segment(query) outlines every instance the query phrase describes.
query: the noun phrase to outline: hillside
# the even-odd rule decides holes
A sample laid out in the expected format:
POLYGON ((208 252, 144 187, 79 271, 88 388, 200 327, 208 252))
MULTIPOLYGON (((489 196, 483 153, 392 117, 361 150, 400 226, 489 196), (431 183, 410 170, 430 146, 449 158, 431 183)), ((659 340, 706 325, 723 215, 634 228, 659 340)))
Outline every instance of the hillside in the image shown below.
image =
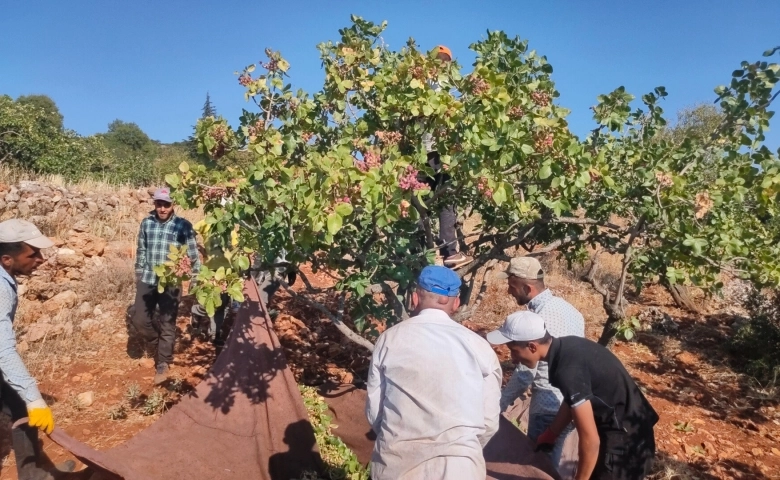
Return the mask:
MULTIPOLYGON (((15 325, 19 350, 50 404, 59 426, 74 437, 100 449, 119 444, 153 422, 202 378, 216 356, 213 347, 186 334, 191 298, 184 297, 179 314, 179 333, 172 381, 164 388, 152 388, 153 365, 126 324, 134 293, 133 259, 138 222, 152 209, 148 189, 121 188, 93 182, 69 185, 47 179, 13 179, 13 184, 0 182, 0 219, 18 217, 30 219, 55 240, 56 248, 46 253, 47 261, 32 277, 20 279, 20 306, 15 325)), ((642 319, 642 329, 635 342, 618 342, 613 348, 662 416, 656 430, 660 460, 656 478, 776 478, 780 467, 780 413, 775 385, 760 385, 734 368, 739 361, 726 348, 744 312, 739 308, 745 286, 733 281, 728 284, 723 298, 697 298, 704 313, 694 316, 677 309, 664 289, 650 288, 631 300, 630 313, 642 319)), ((330 379, 348 382, 364 380, 368 362, 368 353, 345 341, 326 318, 281 292, 269 306, 275 311, 275 326, 285 348, 298 382, 316 385, 330 379)), ((549 287, 581 310, 586 317, 588 337, 596 339, 605 319, 600 297, 552 255, 545 259, 549 287)), ((516 308, 501 282, 490 280, 478 311, 466 325, 482 333, 501 323, 506 315, 516 308)), ((16 479, 6 434, 0 436, 1 479, 16 479)), ((59 447, 44 439, 46 453, 54 462, 68 457, 59 447)), ((309 274, 315 286, 329 286, 327 274, 309 274)), ((606 284, 619 266, 606 264, 601 274, 606 284)), ((506 350, 497 349, 507 374, 511 371, 506 350)), ((178 212, 191 220, 197 219, 197 212, 178 212)))

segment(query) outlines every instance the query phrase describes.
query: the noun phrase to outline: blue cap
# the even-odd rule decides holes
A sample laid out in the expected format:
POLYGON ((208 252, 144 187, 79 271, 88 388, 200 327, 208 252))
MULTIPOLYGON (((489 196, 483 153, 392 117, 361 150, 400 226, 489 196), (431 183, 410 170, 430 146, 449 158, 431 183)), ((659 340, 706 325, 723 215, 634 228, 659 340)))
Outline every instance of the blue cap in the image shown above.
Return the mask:
POLYGON ((423 269, 418 278, 417 282, 419 287, 427 291, 440 295, 451 297, 455 297, 459 295, 459 291, 461 284, 461 280, 459 276, 450 269, 442 266, 428 266, 423 269))

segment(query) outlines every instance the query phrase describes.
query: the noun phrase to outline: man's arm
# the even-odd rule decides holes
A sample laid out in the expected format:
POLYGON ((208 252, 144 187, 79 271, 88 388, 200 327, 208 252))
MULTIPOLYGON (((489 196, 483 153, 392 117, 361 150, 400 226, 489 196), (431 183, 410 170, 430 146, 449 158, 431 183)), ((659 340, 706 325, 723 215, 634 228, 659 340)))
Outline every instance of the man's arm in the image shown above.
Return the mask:
MULTIPOLYGON (((12 324, 11 310, 12 304, 11 295, 15 295, 10 286, 6 285, 0 285, 0 369, 4 381, 19 394, 28 405, 34 402, 45 405, 35 380, 30 375, 16 349, 16 342, 12 324)), ((0 282, 5 283, 4 279, 0 282)))
POLYGON ((484 448, 498 430, 501 411, 500 407, 501 393, 502 370, 494 352, 490 348, 490 352, 493 356, 492 369, 487 376, 483 377, 483 404, 485 431, 479 438, 481 444, 484 448))
POLYGON ((578 433, 579 439, 579 458, 575 480, 585 480, 589 479, 597 463, 600 445, 600 441, 590 400, 586 400, 575 407, 571 407, 571 415, 578 433))
POLYGON ((516 401, 515 400, 525 393, 535 378, 536 370, 532 370, 522 365, 518 365, 504 388, 501 392, 500 405, 500 411, 503 412, 516 401))
POLYGON ((140 278, 144 271, 146 267, 146 254, 147 248, 146 241, 145 222, 142 221, 139 231, 137 241, 137 245, 135 265, 135 269, 136 275, 140 278))
POLYGON ((379 356, 381 349, 379 340, 375 347, 372 357, 367 383, 367 397, 365 411, 366 417, 374 432, 378 434, 380 425, 382 420, 382 412, 385 389, 385 384, 381 370, 379 356))

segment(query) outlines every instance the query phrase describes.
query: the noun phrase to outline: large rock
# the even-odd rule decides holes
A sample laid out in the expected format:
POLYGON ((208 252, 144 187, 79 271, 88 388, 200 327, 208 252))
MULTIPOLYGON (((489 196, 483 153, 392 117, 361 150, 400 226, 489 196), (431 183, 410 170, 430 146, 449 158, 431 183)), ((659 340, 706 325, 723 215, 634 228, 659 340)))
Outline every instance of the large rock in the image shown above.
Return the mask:
POLYGON ((83 255, 89 257, 102 255, 105 249, 107 243, 105 239, 91 235, 87 233, 73 231, 67 238, 67 243, 70 248, 83 255))
POLYGON ((73 308, 78 302, 78 296, 73 290, 67 290, 56 295, 44 303, 43 306, 44 311, 55 314, 66 308, 73 308))
POLYGON ((77 254, 74 250, 68 249, 59 249, 59 250, 56 256, 56 262, 59 267, 72 268, 77 268, 81 267, 84 263, 84 258, 81 254, 77 254))

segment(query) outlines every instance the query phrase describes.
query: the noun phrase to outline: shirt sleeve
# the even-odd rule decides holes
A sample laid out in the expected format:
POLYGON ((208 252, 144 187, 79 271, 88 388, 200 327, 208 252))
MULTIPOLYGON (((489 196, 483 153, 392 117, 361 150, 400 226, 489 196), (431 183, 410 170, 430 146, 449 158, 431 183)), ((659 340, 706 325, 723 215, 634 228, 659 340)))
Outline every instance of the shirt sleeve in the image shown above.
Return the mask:
POLYGON ((12 300, 15 293, 12 289, 4 280, 0 279, 0 371, 5 382, 18 393, 27 404, 37 401, 43 401, 35 380, 30 375, 16 349, 16 341, 12 321, 12 300))
POLYGON ((374 432, 378 433, 382 418, 382 412, 385 389, 385 381, 383 375, 381 364, 381 357, 384 352, 384 343, 382 338, 380 337, 373 352, 367 382, 367 396, 365 412, 366 417, 374 432))
POLYGON ((483 434, 479 436, 479 441, 483 447, 488 443, 498 430, 501 411, 500 406, 501 393, 502 371, 498 359, 492 349, 486 343, 487 350, 485 355, 489 355, 486 363, 488 367, 487 371, 483 378, 483 405, 485 430, 483 434))
POLYGON ((501 412, 503 412, 516 401, 515 400, 525 393, 532 383, 536 375, 536 370, 529 369, 522 365, 518 365, 501 393, 500 408, 501 412))
POLYGON ((146 267, 146 252, 147 248, 146 241, 146 226, 145 221, 142 221, 139 231, 137 241, 137 246, 135 266, 135 270, 137 274, 143 274, 146 267))
POLYGON ((560 384, 555 386, 561 391, 564 400, 570 407, 575 408, 592 397, 592 392, 590 376, 588 370, 582 366, 578 365, 569 365, 560 367, 565 370, 558 374, 555 382, 560 384))

